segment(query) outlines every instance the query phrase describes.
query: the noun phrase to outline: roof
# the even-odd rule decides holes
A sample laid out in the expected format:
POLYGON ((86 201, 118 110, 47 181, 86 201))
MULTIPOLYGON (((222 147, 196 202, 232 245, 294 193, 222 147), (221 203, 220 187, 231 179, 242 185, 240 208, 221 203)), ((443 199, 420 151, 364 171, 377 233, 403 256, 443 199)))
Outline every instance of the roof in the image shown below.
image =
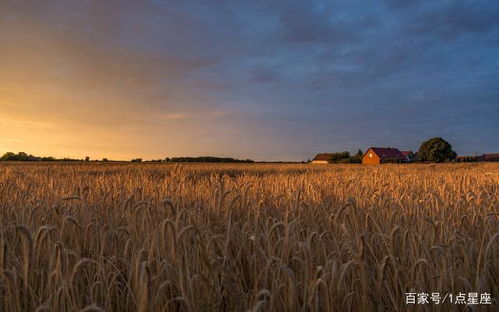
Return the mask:
POLYGON ((492 160, 499 160, 499 153, 496 153, 492 154, 485 154, 484 153, 483 158, 485 161, 492 160))
POLYGON ((410 151, 400 151, 401 154, 405 157, 410 156, 408 155, 413 155, 413 152, 409 150, 410 151))
POLYGON ((334 154, 330 153, 320 153, 316 155, 313 160, 324 161, 329 161, 331 157, 334 154))
POLYGON ((407 159, 405 157, 398 149, 394 148, 374 147, 372 147, 367 150, 371 150, 381 159, 398 159, 403 160, 407 159))

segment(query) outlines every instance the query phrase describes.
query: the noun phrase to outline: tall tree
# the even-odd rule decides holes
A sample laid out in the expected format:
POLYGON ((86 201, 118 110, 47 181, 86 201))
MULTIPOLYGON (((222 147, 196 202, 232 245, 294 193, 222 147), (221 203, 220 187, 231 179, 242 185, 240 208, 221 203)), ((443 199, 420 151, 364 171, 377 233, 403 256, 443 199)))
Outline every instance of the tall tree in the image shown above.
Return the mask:
POLYGON ((451 144, 446 141, 440 137, 435 137, 437 138, 432 138, 423 142, 419 150, 419 156, 422 161, 439 162, 449 161, 455 159, 457 155, 452 148, 451 144))

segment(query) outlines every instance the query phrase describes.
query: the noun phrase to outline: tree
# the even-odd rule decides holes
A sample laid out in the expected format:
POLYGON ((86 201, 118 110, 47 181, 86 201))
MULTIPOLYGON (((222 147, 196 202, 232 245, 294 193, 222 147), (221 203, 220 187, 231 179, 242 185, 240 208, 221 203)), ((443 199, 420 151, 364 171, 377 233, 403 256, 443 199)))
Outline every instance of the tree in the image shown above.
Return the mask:
POLYGON ((0 156, 0 161, 8 161, 17 160, 17 155, 15 153, 11 152, 9 152, 5 153, 1 158, 0 156))
POLYGON ((457 155, 452 149, 451 145, 441 137, 435 137, 437 138, 432 138, 423 142, 419 150, 419 156, 422 161, 439 162, 449 161, 455 159, 457 155))
POLYGON ((202 156, 200 157, 179 157, 167 158, 166 157, 165 162, 211 162, 232 163, 253 163, 254 161, 250 159, 236 159, 228 157, 220 157, 206 156, 202 156))
POLYGON ((86 162, 89 162, 90 161, 90 157, 88 156, 86 156, 85 159, 86 162))
POLYGON ((20 152, 16 154, 12 152, 7 152, 2 156, 0 157, 0 161, 61 161, 59 160, 68 161, 81 161, 78 159, 67 158, 60 159, 50 156, 46 157, 48 156, 41 157, 32 155, 33 154, 28 154, 24 152, 20 152))
POLYGON ((19 161, 25 161, 29 160, 29 155, 24 152, 18 152, 17 156, 19 161))
POLYGON ((0 161, 38 161, 41 159, 38 157, 36 157, 30 154, 30 155, 24 152, 20 152, 16 154, 11 152, 6 152, 0 159, 0 161))
POLYGON ((103 157, 102 162, 108 162, 109 161, 108 158, 104 158, 103 157))
POLYGON ((340 161, 342 162, 349 163, 361 163, 362 161, 362 159, 363 153, 361 149, 359 149, 356 154, 352 156, 345 160, 340 161))
POLYGON ((329 161, 331 163, 347 162, 347 161, 350 157, 350 153, 347 151, 344 152, 336 153, 331 154, 329 161))

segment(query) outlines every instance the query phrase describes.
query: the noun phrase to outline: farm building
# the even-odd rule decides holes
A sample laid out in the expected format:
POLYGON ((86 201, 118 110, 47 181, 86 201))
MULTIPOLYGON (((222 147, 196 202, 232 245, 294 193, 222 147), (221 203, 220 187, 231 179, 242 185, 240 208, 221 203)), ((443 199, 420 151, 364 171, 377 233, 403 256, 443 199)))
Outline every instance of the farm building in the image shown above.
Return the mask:
POLYGON ((405 162, 406 158, 398 149, 394 148, 372 147, 367 150, 367 151, 362 158, 362 164, 371 164, 392 163, 398 163, 405 162))
POLYGON ((479 162, 484 161, 484 159, 483 155, 475 155, 471 156, 457 156, 455 160, 457 162, 479 162))
POLYGON ((319 153, 321 154, 317 154, 312 161, 312 164, 328 164, 330 159, 333 154, 329 153, 319 153))
POLYGON ((484 154, 483 157, 483 161, 499 162, 499 153, 496 153, 492 154, 484 154))
POLYGON ((415 155, 412 151, 408 150, 410 151, 400 151, 403 156, 405 157, 405 161, 407 162, 411 162, 413 159, 415 155))
POLYGON ((494 153, 496 154, 487 154, 468 156, 460 156, 456 157, 455 161, 458 162, 499 162, 499 153, 494 153))

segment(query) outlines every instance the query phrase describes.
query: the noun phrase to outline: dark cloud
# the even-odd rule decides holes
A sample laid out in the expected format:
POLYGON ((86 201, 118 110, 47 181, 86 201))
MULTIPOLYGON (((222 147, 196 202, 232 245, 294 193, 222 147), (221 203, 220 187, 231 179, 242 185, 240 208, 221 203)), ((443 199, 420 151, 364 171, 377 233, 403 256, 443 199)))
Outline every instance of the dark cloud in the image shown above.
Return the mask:
POLYGON ((493 4, 489 1, 448 1, 438 2, 438 1, 413 12, 413 19, 408 19, 409 25, 407 27, 413 31, 425 34, 433 34, 448 39, 457 39, 466 34, 483 34, 494 30, 499 27, 499 7, 493 4))
POLYGON ((288 5, 279 13, 279 21, 282 22, 284 39, 293 42, 303 43, 312 42, 320 42, 318 43, 345 41, 348 37, 349 34, 343 29, 343 25, 339 23, 335 24, 330 22, 330 16, 324 11, 315 10, 311 7, 307 6, 288 5))

